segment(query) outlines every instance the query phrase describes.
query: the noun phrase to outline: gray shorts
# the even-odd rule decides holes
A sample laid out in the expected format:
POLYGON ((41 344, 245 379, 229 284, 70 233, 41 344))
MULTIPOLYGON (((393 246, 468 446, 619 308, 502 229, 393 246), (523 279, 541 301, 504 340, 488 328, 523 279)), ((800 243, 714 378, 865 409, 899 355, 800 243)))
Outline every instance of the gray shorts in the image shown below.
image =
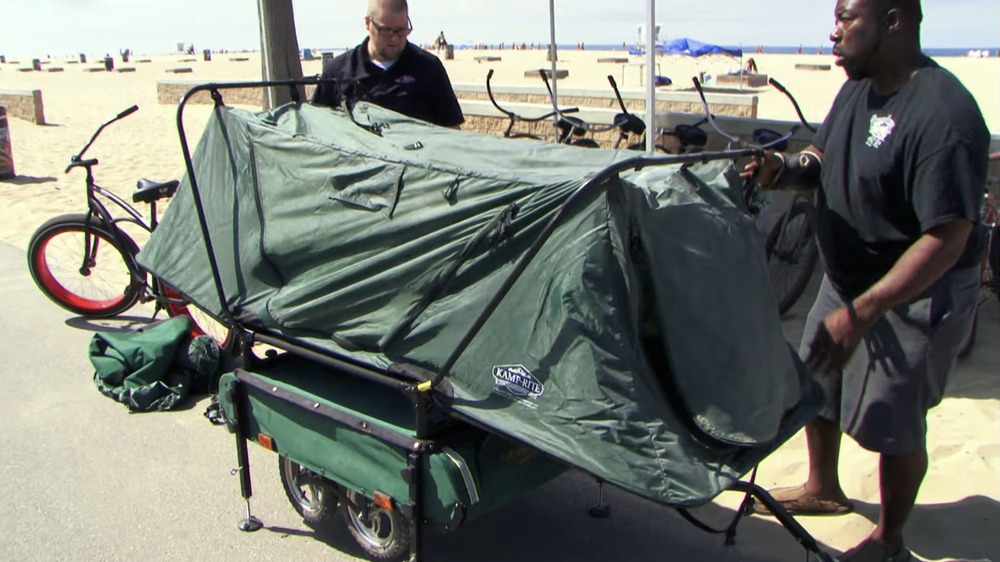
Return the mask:
MULTIPOLYGON (((872 327, 840 375, 817 376, 826 394, 826 403, 819 416, 832 421, 839 421, 841 428, 864 448, 876 452, 895 455, 915 452, 925 447, 926 412, 943 399, 946 382, 962 344, 972 330, 979 291, 979 272, 977 268, 966 268, 948 273, 917 300, 893 309, 872 327)), ((799 351, 804 361, 817 328, 830 312, 845 305, 845 301, 825 276, 815 302, 807 318, 799 351)))

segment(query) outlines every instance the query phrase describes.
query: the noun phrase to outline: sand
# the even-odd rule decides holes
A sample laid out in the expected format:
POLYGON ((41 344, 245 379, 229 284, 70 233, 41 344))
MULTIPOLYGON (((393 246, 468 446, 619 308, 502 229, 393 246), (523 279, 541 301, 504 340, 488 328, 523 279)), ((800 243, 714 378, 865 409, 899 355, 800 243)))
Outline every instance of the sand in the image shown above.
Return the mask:
MULTIPOLYGON (((122 65, 136 68, 130 73, 85 72, 96 64, 71 64, 56 58, 49 64, 66 69, 62 72, 18 72, 20 65, 0 64, 0 89, 42 89, 48 126, 40 126, 15 118, 9 118, 17 180, 0 182, 0 239, 25 249, 32 232, 47 219, 61 213, 85 211, 82 171, 63 174, 64 167, 101 123, 135 103, 141 110, 106 130, 87 154, 101 161, 95 172, 98 182, 127 197, 140 177, 163 180, 181 177, 184 169, 176 126, 176 106, 157 104, 155 82, 161 80, 231 81, 259 79, 259 56, 254 53, 214 54, 212 62, 181 55, 142 57, 122 65), (173 75, 167 69, 190 66, 192 73, 173 75)), ((1000 372, 1000 306, 995 301, 981 308, 979 347, 956 370, 947 399, 930 414, 929 435, 931 466, 908 530, 908 542, 920 558, 930 560, 989 557, 1000 562, 1000 372)), ((846 439, 841 459, 844 490, 858 502, 859 513, 839 518, 800 518, 800 522, 825 545, 840 552, 856 544, 871 530, 878 513, 878 459, 846 439)), ((795 64, 832 64, 830 56, 754 55, 759 69, 783 82, 797 97, 809 121, 821 121, 844 78, 839 68, 828 71, 795 70, 795 64)), ((445 64, 454 84, 484 84, 487 71, 494 67, 496 84, 530 84, 523 71, 548 66, 543 51, 460 51, 445 64), (474 57, 497 56, 501 61, 479 62, 474 57)), ((626 56, 622 52, 563 51, 558 65, 570 74, 558 87, 608 89, 606 75, 612 74, 624 90, 640 90, 641 67, 631 64, 597 63, 598 58, 626 56)), ((1000 133, 1000 59, 941 58, 939 62, 957 75, 975 95, 994 135, 1000 133)), ((799 484, 807 469, 805 441, 801 433, 763 463, 758 480, 764 486, 799 484)), ((661 57, 658 74, 673 77, 676 88, 689 87, 691 76, 700 72, 716 75, 739 66, 739 61, 686 59, 661 57)), ((760 92, 759 117, 792 120, 795 112, 780 93, 766 89, 760 92)), ((188 106, 185 121, 192 142, 196 141, 209 115, 208 106, 188 106)), ((733 508, 741 499, 735 494, 725 494, 716 501, 733 508)), ((306 76, 320 72, 320 60, 303 62, 306 76)))

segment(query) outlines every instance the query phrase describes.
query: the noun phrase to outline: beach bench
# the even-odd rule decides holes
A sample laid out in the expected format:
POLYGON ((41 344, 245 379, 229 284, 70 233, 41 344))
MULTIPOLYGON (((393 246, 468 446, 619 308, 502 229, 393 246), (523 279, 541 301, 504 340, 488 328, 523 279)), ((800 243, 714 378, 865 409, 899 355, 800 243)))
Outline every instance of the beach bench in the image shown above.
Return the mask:
POLYGON ((123 67, 119 68, 116 68, 115 71, 117 72, 126 73, 135 72, 137 68, 133 67, 123 67))
POLYGON ((79 64, 79 61, 74 59, 75 60, 69 60, 65 61, 65 64, 79 64))
POLYGON ((152 62, 151 59, 140 59, 135 62, 139 63, 150 63, 152 62))
POLYGON ((619 57, 606 57, 602 58, 598 58, 597 61, 599 63, 626 64, 629 62, 629 58, 619 57))
POLYGON ((477 63, 501 61, 503 59, 499 56, 479 56, 473 58, 477 63))
POLYGON ((182 59, 178 59, 178 62, 197 62, 197 59, 195 58, 186 58, 182 59))
POLYGON ((30 72, 34 71, 34 69, 30 67, 22 67, 17 69, 20 72, 30 72))
POLYGON ((171 73, 190 73, 194 70, 190 67, 180 67, 178 68, 174 68, 166 69, 165 73, 166 72, 171 73))
POLYGON ((528 70, 524 72, 524 77, 529 78, 540 77, 540 73, 544 72, 545 76, 549 79, 555 79, 555 80, 567 78, 569 75, 569 71, 564 69, 556 69, 554 78, 552 69, 534 69, 532 70, 528 70))
POLYGON ((724 74, 716 77, 716 83, 720 85, 731 85, 754 88, 763 87, 768 86, 768 75, 764 74, 724 74))
POLYGON ((65 70, 61 67, 50 67, 45 70, 48 72, 62 72, 65 70))
POLYGON ((827 64, 795 64, 794 67, 796 70, 817 71, 827 71, 831 70, 831 65, 827 64))
POLYGON ((230 57, 229 60, 235 62, 242 62, 249 61, 249 57, 230 57))
POLYGON ((103 67, 91 67, 82 69, 86 72, 106 72, 107 70, 106 68, 102 66, 103 67))
POLYGON ((44 109, 41 90, 24 90, 0 89, 0 106, 6 107, 9 116, 24 120, 33 122, 39 125, 45 124, 44 109))

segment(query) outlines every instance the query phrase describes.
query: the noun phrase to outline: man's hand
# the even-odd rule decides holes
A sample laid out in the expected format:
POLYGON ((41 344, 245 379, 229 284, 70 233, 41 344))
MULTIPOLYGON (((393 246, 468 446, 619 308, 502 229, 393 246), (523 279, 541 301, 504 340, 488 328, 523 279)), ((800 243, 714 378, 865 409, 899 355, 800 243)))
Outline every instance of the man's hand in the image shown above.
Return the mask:
POLYGON ((826 375, 839 373, 847 363, 873 323, 871 320, 861 319, 852 304, 835 310, 826 317, 820 326, 810 345, 809 352, 806 363, 814 373, 826 375))
POLYGON ((771 151, 766 151, 763 158, 763 163, 759 157, 754 156, 751 162, 747 164, 740 176, 745 180, 753 178, 764 189, 770 187, 783 167, 783 161, 781 155, 771 151))

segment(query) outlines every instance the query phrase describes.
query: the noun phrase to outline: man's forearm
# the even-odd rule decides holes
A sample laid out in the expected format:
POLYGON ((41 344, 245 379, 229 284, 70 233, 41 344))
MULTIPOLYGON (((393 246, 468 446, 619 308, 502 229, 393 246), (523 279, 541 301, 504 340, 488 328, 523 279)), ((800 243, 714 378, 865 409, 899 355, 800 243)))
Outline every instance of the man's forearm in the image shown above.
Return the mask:
POLYGON ((958 220, 935 228, 927 232, 904 253, 888 273, 854 301, 854 310, 858 318, 870 324, 895 307, 911 300, 921 294, 941 278, 957 263, 963 252, 972 230, 972 223, 965 220, 958 220))

